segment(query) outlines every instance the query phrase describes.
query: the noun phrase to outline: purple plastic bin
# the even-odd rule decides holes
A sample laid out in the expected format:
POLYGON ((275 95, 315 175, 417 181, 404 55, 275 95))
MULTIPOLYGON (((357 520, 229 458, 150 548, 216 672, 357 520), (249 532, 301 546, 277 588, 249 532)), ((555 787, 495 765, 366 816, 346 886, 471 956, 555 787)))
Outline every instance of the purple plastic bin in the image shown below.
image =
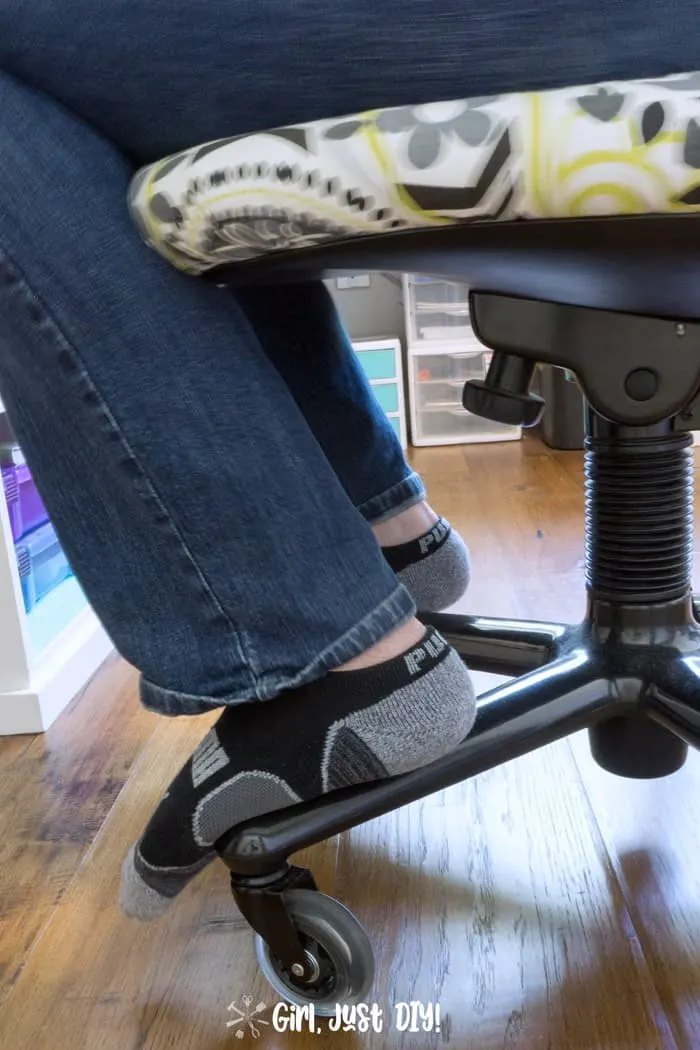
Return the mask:
POLYGON ((13 541, 19 539, 48 520, 48 515, 28 468, 26 465, 2 466, 2 479, 10 519, 13 541))

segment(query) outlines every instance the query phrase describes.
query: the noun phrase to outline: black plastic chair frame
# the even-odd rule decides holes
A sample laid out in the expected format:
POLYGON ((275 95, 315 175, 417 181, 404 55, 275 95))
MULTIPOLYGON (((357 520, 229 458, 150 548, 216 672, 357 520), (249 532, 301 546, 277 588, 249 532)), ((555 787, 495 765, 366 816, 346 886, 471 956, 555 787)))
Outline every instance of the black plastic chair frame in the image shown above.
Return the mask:
POLYGON ((700 215, 478 224, 412 231, 287 254, 211 273, 216 283, 292 281, 349 270, 408 270, 467 280, 472 288, 472 318, 478 337, 495 351, 486 382, 467 385, 464 404, 484 415, 531 426, 541 409, 528 387, 537 360, 565 366, 577 373, 586 397, 586 616, 578 625, 441 614, 420 617, 438 628, 471 668, 513 677, 479 698, 475 728, 457 749, 433 764, 404 775, 344 790, 238 825, 216 844, 231 874, 233 892, 243 913, 279 959, 300 973, 306 964, 300 941, 284 907, 284 891, 294 885, 314 886, 311 874, 287 862, 299 850, 585 728, 597 762, 612 773, 639 778, 666 776, 682 767, 689 745, 700 746, 700 625, 691 590, 693 538, 693 464, 689 429, 697 423, 700 369, 700 215))

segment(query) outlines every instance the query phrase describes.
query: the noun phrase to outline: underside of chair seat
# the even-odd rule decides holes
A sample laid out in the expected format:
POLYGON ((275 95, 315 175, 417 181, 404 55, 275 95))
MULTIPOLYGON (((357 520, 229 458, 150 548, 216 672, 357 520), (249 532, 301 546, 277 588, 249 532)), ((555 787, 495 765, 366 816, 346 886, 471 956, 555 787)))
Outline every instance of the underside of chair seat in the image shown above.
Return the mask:
POLYGON ((363 239, 467 223, 600 216, 653 215, 696 211, 700 206, 700 72, 651 81, 617 82, 545 92, 510 94, 375 111, 200 144, 138 171, 128 194, 132 215, 146 241, 179 269, 196 274, 225 265, 244 264, 275 253, 345 244, 363 239))

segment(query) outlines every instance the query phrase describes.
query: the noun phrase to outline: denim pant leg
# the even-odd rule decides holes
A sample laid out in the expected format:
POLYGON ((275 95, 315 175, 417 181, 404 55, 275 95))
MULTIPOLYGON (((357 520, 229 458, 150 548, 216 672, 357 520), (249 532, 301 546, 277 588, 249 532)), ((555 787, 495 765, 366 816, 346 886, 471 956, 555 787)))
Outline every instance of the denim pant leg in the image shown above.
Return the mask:
POLYGON ((0 390, 65 549, 89 598, 122 654, 142 671, 146 706, 169 714, 192 713, 250 698, 264 699, 310 679, 356 655, 413 614, 413 602, 386 565, 369 527, 347 496, 279 374, 269 362, 236 299, 207 284, 179 275, 144 246, 130 224, 124 201, 131 168, 99 135, 47 98, 0 73, 0 390))
MULTIPOLYGON (((320 0, 292 4, 287 0, 222 0, 214 6, 199 0, 60 0, 5 0, 0 7, 0 67, 47 92, 104 133, 135 163, 141 164, 209 139, 377 107, 415 104, 454 97, 543 88, 618 78, 647 77, 700 69, 700 44, 695 5, 688 0, 670 0, 660 16, 653 0, 551 0, 546 4, 524 5, 513 0, 386 0, 358 0, 351 6, 320 0)), ((419 497, 420 481, 408 472, 395 439, 355 370, 344 337, 336 331, 323 349, 329 353, 326 371, 316 379, 346 407, 334 428, 328 414, 314 405, 300 351, 333 332, 334 322, 326 317, 324 325, 295 312, 296 335, 283 325, 279 303, 290 295, 276 289, 263 306, 245 307, 270 357, 283 374, 350 497, 370 522, 419 497)), ((319 310, 320 290, 303 292, 310 310, 319 310)))
POLYGON ((98 128, 136 161, 154 160, 209 139, 371 109, 511 91, 544 89, 619 78, 652 77, 700 69, 700 37, 694 0, 592 0, 487 0, 355 0, 351 5, 334 0, 125 0, 4 0, 0 6, 0 67, 45 90, 98 128))
POLYGON ((424 486, 419 476, 408 465, 396 433, 376 399, 344 329, 331 295, 322 281, 288 286, 237 289, 235 294, 252 324, 266 353, 285 381, 351 500, 369 522, 375 523, 390 517, 425 498, 424 486))

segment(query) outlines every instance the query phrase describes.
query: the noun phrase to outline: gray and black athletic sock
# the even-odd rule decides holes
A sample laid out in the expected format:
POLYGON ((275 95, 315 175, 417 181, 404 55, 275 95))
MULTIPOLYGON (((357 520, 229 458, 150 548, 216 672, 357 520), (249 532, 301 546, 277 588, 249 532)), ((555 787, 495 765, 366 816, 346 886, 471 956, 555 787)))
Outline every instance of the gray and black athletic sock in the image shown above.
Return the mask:
POLYGON ((412 596, 419 610, 437 612, 455 603, 466 591, 470 577, 470 559, 469 550, 461 537, 442 516, 428 532, 414 540, 398 545, 382 548, 385 559, 412 596))
POLYGON ((120 904, 126 915, 146 921, 159 916, 192 878, 216 857, 212 844, 237 823, 347 786, 383 778, 423 766, 452 750, 471 730, 475 716, 475 695, 469 674, 457 653, 433 627, 428 628, 421 642, 400 656, 370 668, 331 673, 305 687, 289 691, 267 701, 256 701, 227 708, 171 784, 138 843, 130 850, 123 865, 120 904))

